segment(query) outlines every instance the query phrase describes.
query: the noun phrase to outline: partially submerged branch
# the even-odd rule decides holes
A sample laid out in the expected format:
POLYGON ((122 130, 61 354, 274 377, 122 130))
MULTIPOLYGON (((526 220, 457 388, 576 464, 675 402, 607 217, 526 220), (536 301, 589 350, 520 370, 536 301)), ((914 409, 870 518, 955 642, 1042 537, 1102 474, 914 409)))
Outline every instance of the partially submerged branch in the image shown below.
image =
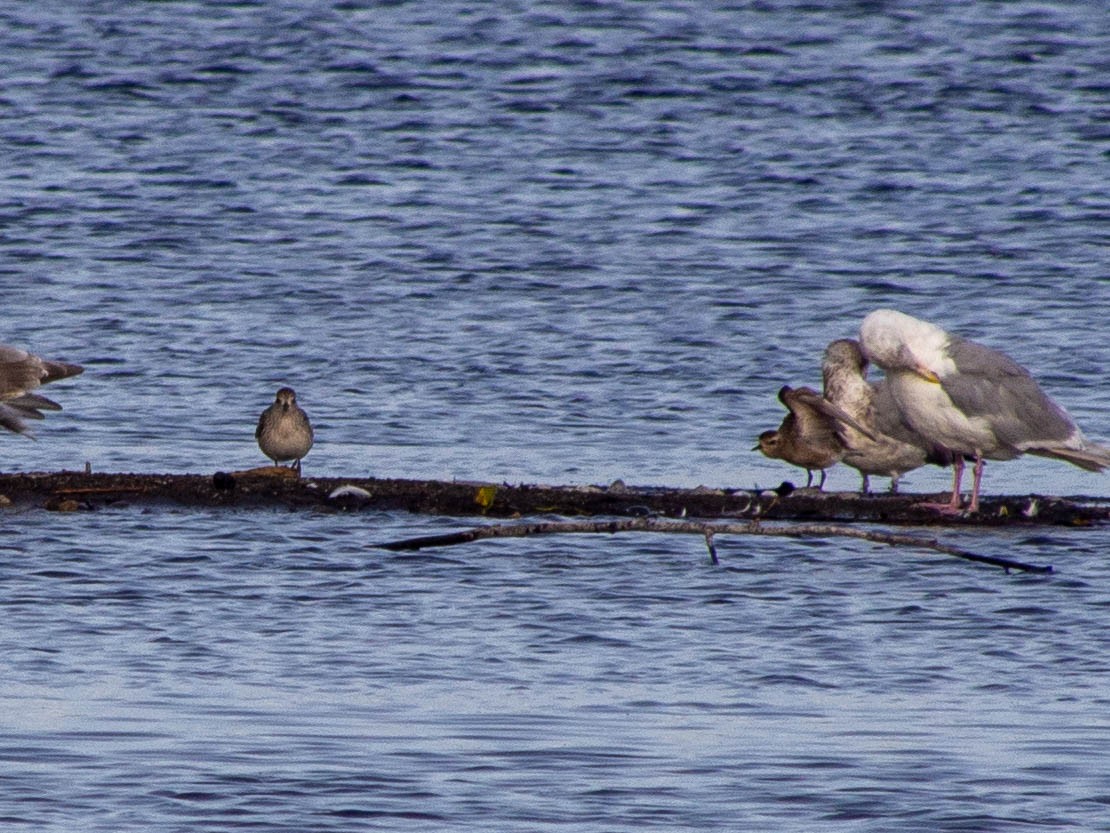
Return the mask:
POLYGON ((704 537, 713 563, 718 563, 714 540, 717 535, 760 535, 802 538, 825 537, 847 537, 894 546, 905 546, 934 551, 966 560, 1012 570, 1034 573, 1051 573, 1051 565, 1034 565, 1000 557, 980 555, 927 538, 910 535, 871 531, 843 526, 820 524, 766 525, 756 521, 740 523, 710 523, 701 521, 640 517, 597 521, 572 521, 496 524, 475 527, 457 532, 411 538, 379 544, 380 548, 396 551, 408 551, 461 544, 489 538, 522 537, 553 534, 643 532, 696 534, 704 537))

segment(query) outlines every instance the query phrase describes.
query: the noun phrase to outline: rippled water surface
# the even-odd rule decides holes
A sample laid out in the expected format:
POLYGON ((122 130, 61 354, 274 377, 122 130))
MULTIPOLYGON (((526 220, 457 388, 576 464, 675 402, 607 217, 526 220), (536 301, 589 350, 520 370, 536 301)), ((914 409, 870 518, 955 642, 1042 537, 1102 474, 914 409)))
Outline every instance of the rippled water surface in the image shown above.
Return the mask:
MULTIPOLYGON (((67 410, 37 427, 39 442, 0 436, 3 470, 212 471, 261 464, 252 426, 280 383, 295 386, 318 431, 304 474, 751 487, 799 473, 749 451, 757 433, 779 422, 778 386, 819 383, 819 352, 877 306, 894 306, 1012 353, 1093 437, 1110 440, 1106 270, 1110 133, 1106 52, 1110 20, 1098 3, 617 3, 26 3, 0 2, 0 315, 2 340, 86 365, 86 375, 52 389, 67 410)), ((405 556, 374 550, 373 542, 473 523, 396 514, 220 513, 120 508, 70 515, 8 511, 0 544, 0 821, 10 830, 841 830, 1110 830, 1106 530, 1052 530, 950 534, 959 547, 1056 566, 1053 577, 1008 575, 932 554, 852 542, 722 539, 716 568, 695 539, 638 535, 501 541, 405 556)), ((1107 478, 1043 460, 988 465, 987 492, 1107 495, 1107 478)), ((947 473, 921 469, 903 479, 910 491, 943 490, 947 473)), ((855 488, 852 470, 833 470, 831 488, 855 488)))

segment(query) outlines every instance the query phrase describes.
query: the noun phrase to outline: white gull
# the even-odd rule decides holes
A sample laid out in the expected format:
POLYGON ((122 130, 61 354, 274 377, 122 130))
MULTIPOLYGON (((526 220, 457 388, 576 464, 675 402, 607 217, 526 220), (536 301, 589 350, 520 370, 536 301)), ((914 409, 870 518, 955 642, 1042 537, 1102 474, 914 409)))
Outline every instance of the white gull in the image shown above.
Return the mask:
POLYGON ((977 512, 984 459, 1009 460, 1026 453, 1060 459, 1094 472, 1110 466, 1110 449, 1087 440, 1066 411, 1045 394, 1027 370, 1005 354, 947 332, 937 326, 894 310, 882 309, 868 314, 860 328, 860 344, 865 356, 885 371, 891 393, 904 421, 933 446, 952 453, 955 470, 951 501, 939 508, 954 512, 960 509, 960 484, 965 456, 975 460, 973 489, 968 511, 977 512))

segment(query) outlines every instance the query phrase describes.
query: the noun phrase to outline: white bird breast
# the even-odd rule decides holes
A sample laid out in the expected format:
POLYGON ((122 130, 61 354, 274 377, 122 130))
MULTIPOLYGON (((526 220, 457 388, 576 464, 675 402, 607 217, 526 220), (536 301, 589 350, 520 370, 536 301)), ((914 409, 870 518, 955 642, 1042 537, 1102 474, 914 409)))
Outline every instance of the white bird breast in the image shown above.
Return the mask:
POLYGON ((967 454, 989 454, 997 451, 997 441, 988 420, 980 417, 969 418, 955 405, 939 383, 929 381, 914 373, 903 372, 888 375, 892 392, 904 417, 917 432, 950 450, 967 454))

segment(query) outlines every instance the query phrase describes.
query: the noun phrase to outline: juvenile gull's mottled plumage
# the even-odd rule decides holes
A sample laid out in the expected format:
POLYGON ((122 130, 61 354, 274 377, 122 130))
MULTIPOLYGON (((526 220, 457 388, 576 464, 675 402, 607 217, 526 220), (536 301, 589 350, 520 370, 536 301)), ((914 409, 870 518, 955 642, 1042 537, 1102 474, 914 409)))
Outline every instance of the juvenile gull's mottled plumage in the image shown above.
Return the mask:
POLYGON ((943 462, 927 452, 928 443, 904 423, 886 380, 873 384, 866 379, 868 363, 856 341, 851 339, 839 339, 827 345, 822 366, 825 398, 839 407, 859 423, 875 433, 869 437, 848 423, 837 420, 835 428, 845 450, 841 461, 861 472, 863 493, 869 492, 869 475, 891 477, 891 492, 896 492, 900 476, 929 462, 943 462))
POLYGON ((777 430, 769 430, 761 433, 754 448, 770 458, 782 459, 807 470, 807 487, 812 485, 812 471, 816 469, 821 471, 818 489, 823 488, 828 469, 842 458, 845 449, 837 433, 837 422, 845 422, 866 435, 869 431, 841 409, 808 387, 794 388, 783 386, 777 396, 789 411, 777 430))
POLYGON ((1064 409, 1049 398, 1025 369, 1003 353, 949 333, 932 324, 892 310, 876 310, 867 316, 860 329, 860 342, 864 355, 884 370, 891 393, 905 422, 932 445, 952 453, 955 469, 953 495, 946 509, 959 510, 963 457, 975 458, 974 479, 969 511, 977 511, 984 459, 1009 460, 1025 453, 1061 459, 1088 470, 1099 471, 1110 465, 1110 449, 1088 441, 1064 409))
POLYGON ((43 384, 78 375, 83 372, 83 366, 45 359, 18 348, 0 344, 0 425, 10 431, 31 436, 24 419, 43 419, 42 410, 61 410, 61 406, 47 398, 31 391, 43 384))
POLYGON ((277 464, 282 462, 293 461, 293 467, 300 471, 302 457, 307 455, 313 444, 314 438, 313 430, 306 413, 298 406, 294 389, 283 387, 277 391, 274 403, 261 414, 256 430, 256 438, 263 453, 277 464))

